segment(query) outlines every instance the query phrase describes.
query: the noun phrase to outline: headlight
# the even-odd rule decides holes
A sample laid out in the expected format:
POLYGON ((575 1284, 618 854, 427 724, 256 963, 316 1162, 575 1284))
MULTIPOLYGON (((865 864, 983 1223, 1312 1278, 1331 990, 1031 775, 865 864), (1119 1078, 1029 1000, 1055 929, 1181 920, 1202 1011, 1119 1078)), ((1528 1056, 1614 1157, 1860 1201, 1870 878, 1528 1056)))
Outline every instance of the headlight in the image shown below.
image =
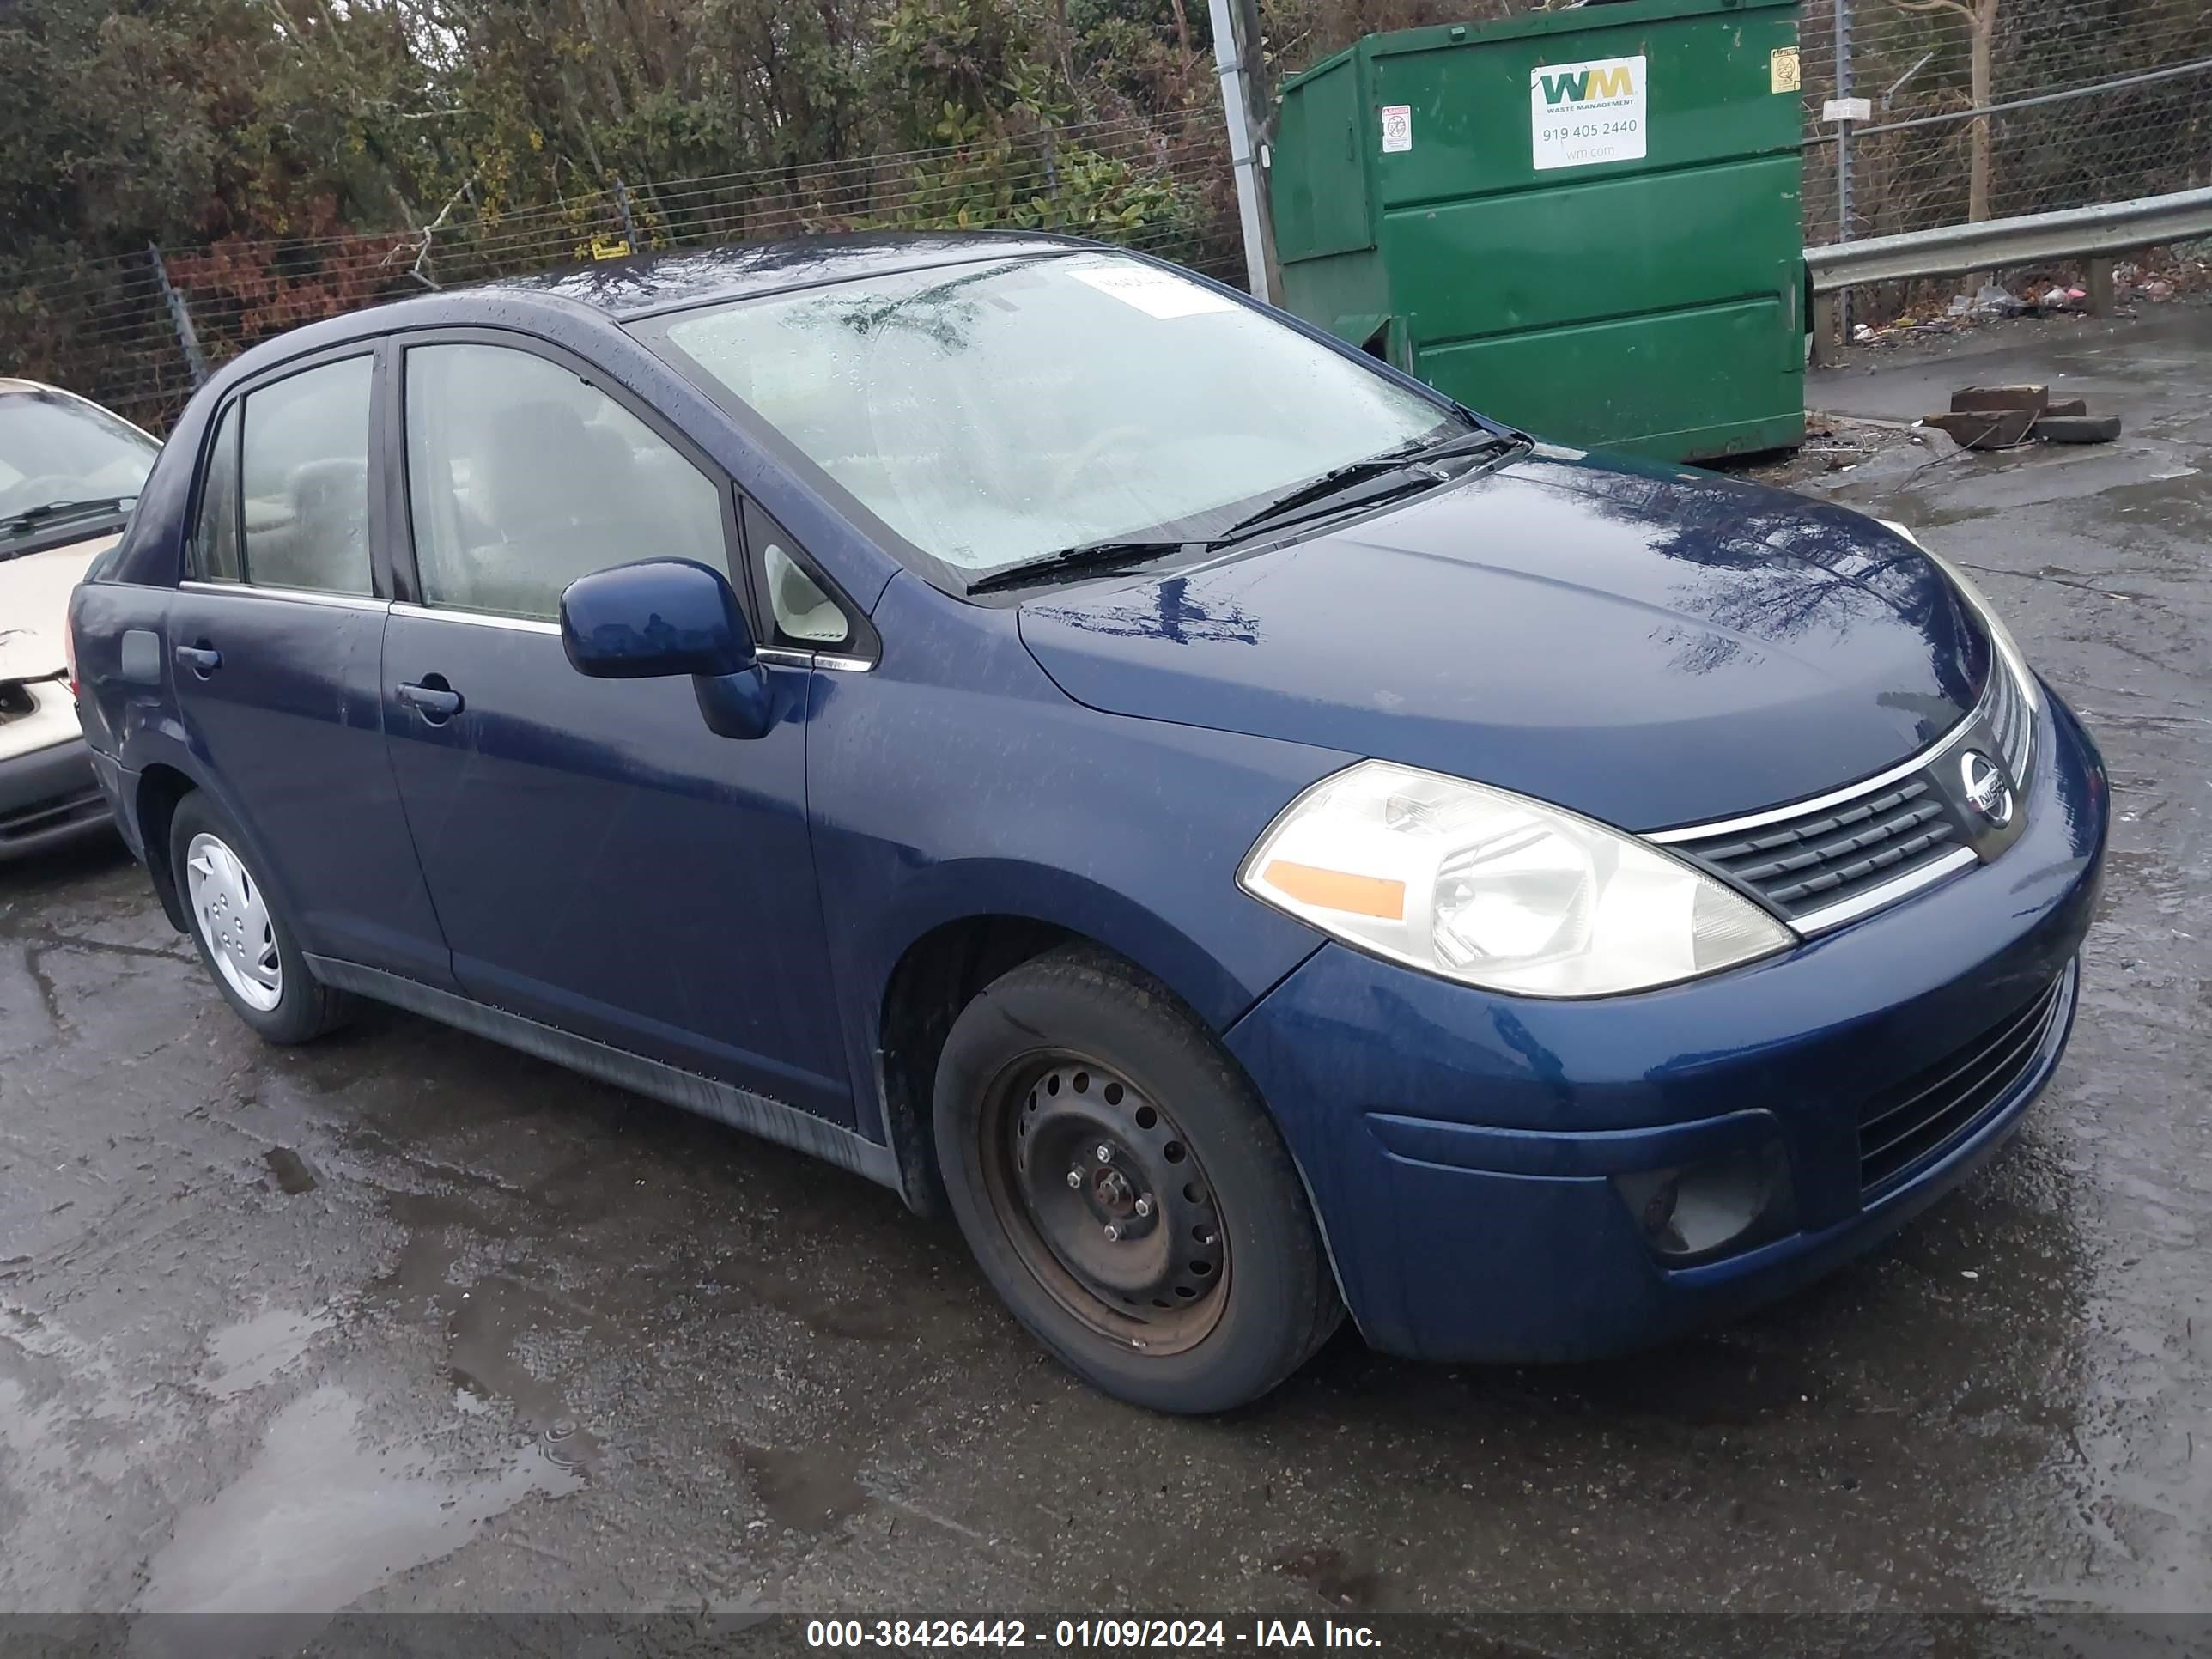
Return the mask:
POLYGON ((1878 520, 1911 543, 1937 565, 1982 623, 1991 641, 2002 671, 2007 673, 2021 701, 2023 714, 2016 734, 2008 730, 2001 735, 2008 739, 2007 758, 2017 779, 2025 780, 2033 749, 2034 723, 2042 712, 2041 688, 2017 644, 1986 597, 1959 566, 1926 545, 1908 526, 1896 521, 1878 520))
POLYGON ((1796 936, 1754 904, 1690 865, 1640 840, 1576 814, 1507 792, 1381 761, 1363 761, 1309 787, 1273 823, 1246 858, 1238 881, 1248 892, 1351 944, 1426 972, 1495 990, 1544 997, 1590 997, 1650 988, 1728 968, 1788 947, 1796 936))

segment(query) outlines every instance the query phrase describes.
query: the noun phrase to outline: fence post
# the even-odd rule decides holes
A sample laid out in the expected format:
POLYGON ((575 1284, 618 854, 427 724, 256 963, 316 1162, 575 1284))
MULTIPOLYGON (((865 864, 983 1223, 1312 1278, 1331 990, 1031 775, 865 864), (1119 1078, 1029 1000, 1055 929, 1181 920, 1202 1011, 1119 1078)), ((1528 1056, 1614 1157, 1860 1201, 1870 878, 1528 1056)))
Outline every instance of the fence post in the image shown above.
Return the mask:
POLYGON ((161 292, 166 304, 195 389, 204 385, 207 378, 206 362, 197 338, 185 299, 172 284, 157 246, 150 242, 146 246, 161 292))
POLYGON ((1832 292, 1816 295, 1814 300, 1811 318, 1811 366, 1817 368, 1831 367, 1840 361, 1838 294, 1832 292))
POLYGON ((617 205, 627 242, 633 255, 645 252, 636 233, 628 192, 623 180, 615 175, 612 183, 617 205))
MULTIPOLYGON (((1851 123, 1847 118, 1838 125, 1836 144, 1838 241, 1849 241, 1853 236, 1854 197, 1854 160, 1851 123)), ((1851 96, 1852 72, 1850 0, 1833 0, 1836 97, 1840 101, 1851 96)), ((1835 295, 1834 310, 1840 335, 1847 343, 1850 326, 1850 296, 1848 289, 1835 295)))
POLYGON ((2114 315, 2118 309, 2116 261, 2112 256, 2102 256, 2089 260, 2087 270, 2090 311, 2093 315, 2105 319, 2114 315))

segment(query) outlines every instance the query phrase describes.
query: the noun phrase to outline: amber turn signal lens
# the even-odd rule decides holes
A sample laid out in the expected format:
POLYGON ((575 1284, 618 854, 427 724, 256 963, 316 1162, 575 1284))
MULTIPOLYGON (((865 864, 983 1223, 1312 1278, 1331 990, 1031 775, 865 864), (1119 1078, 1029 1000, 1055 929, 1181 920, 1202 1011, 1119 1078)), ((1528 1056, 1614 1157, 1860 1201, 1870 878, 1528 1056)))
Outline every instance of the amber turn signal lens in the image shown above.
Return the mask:
POLYGON ((1392 920, 1403 919, 1406 886, 1403 882, 1356 875, 1276 859, 1266 866, 1263 877, 1276 890, 1299 902, 1340 912, 1392 920))

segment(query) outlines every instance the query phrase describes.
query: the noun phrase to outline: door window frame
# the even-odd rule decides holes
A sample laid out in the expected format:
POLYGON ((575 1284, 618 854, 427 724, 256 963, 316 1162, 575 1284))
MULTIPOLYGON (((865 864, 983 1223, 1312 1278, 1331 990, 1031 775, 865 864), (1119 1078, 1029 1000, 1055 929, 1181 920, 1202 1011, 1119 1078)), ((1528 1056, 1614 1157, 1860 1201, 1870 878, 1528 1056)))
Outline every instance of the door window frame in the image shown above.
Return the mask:
POLYGON ((558 632, 558 622, 489 611, 465 611, 429 602, 422 591, 412 505, 406 404, 409 393, 406 358, 409 350, 438 346, 473 345, 522 352, 568 373, 622 409, 700 472, 715 489, 721 523, 725 571, 758 638, 759 616, 744 559, 733 483, 718 464, 661 413, 594 363, 544 338, 520 331, 477 326, 449 326, 416 330, 386 337, 390 356, 390 394, 386 403, 380 436, 390 461, 384 481, 395 601, 428 616, 533 632, 558 632))
POLYGON ((389 460, 381 475, 393 600, 412 613, 521 631, 558 634, 558 622, 437 606, 422 597, 413 520, 406 420, 406 352, 424 346, 471 344, 524 352, 570 373, 615 403, 715 485, 723 521, 725 570, 755 636, 757 658, 769 665, 866 672, 880 658, 880 639, 868 617, 787 532, 781 544, 853 623, 853 637, 840 652, 803 650, 775 645, 775 628, 753 552, 744 533, 741 500, 750 500, 721 465, 666 414, 597 363, 545 337, 520 330, 477 325, 441 325, 386 335, 379 447, 389 460))
POLYGON ((204 425, 185 522, 188 527, 179 571, 179 584, 205 592, 251 595, 342 605, 381 607, 392 599, 392 571, 386 553, 386 486, 380 411, 388 394, 386 337, 365 337, 287 361, 254 375, 226 393, 204 425), (256 583, 246 538, 243 467, 246 423, 245 406, 253 394, 298 375, 359 356, 371 362, 365 460, 367 482, 367 547, 369 559, 370 593, 358 594, 256 583), (204 500, 225 421, 235 411, 239 420, 229 457, 234 468, 233 527, 241 576, 235 580, 209 577, 204 574, 200 542, 204 500))

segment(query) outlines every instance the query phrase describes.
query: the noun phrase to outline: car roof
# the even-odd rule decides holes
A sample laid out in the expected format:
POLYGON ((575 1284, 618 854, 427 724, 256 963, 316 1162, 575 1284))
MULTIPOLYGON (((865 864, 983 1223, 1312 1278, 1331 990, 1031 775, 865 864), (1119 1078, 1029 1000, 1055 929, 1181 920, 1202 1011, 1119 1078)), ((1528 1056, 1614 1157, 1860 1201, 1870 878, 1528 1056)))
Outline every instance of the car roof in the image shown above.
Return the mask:
POLYGON ((969 263, 979 258, 1063 252, 1103 246, 1083 239, 1042 234, 974 232, 871 232, 817 235, 641 256, 492 281, 464 291, 545 295, 588 306, 624 320, 704 303, 901 270, 969 263))
POLYGON ((956 266, 988 259, 1114 249, 1098 241, 1048 234, 925 231, 846 233, 640 256, 444 289, 368 306, 288 330, 254 344, 219 369, 201 391, 227 395, 228 388, 291 360, 397 331, 425 327, 509 325, 534 313, 539 323, 550 321, 549 313, 594 313, 618 325, 689 307, 896 271, 956 266))

